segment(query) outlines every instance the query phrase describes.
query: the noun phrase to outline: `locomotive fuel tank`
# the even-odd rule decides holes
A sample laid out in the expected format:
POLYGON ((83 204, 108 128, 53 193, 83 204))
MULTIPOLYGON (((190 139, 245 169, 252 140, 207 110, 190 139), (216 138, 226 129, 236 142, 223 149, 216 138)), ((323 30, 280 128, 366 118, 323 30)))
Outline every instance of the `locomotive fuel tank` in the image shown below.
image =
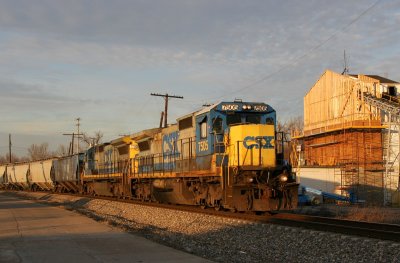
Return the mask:
POLYGON ((190 205, 195 205, 193 192, 190 191, 184 179, 165 179, 163 180, 155 179, 152 184, 153 189, 152 190, 153 197, 157 200, 168 203, 172 203, 190 205))

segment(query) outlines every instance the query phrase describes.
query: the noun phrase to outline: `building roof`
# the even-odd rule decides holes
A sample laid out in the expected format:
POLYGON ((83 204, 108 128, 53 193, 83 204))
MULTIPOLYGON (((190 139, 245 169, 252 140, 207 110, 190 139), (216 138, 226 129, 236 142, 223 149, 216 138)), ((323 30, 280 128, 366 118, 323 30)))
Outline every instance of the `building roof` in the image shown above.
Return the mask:
MULTIPOLYGON (((380 83, 391 84, 399 84, 399 82, 393 80, 377 75, 364 75, 366 76, 380 81, 380 83)), ((352 74, 349 75, 357 78, 358 78, 358 75, 352 74)))

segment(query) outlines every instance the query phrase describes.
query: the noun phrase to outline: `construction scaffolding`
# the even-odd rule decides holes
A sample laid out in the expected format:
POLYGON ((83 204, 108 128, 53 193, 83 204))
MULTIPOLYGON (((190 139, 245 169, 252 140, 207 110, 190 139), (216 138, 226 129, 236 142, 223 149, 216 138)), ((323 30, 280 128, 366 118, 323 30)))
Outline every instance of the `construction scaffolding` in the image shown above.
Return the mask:
POLYGON ((389 95, 386 95, 380 98, 368 93, 364 93, 364 99, 366 103, 380 109, 382 113, 382 118, 387 127, 382 133, 384 154, 383 158, 385 170, 383 179, 384 189, 384 201, 385 205, 399 204, 400 194, 399 190, 400 174, 400 160, 399 156, 400 152, 399 134, 400 126, 400 104, 398 99, 389 95))
POLYGON ((336 189, 339 194, 346 195, 355 194, 356 198, 360 200, 366 200, 371 204, 382 204, 383 200, 383 179, 384 165, 382 157, 383 153, 381 131, 381 129, 371 128, 357 129, 349 128, 328 133, 300 138, 303 141, 304 149, 302 161, 295 159, 297 164, 301 163, 305 166, 310 167, 335 167, 335 177, 332 181, 340 181, 340 187, 336 189))
POLYGON ((304 147, 302 159, 295 162, 306 167, 335 167, 334 177, 340 176, 340 186, 335 190, 344 195, 355 194, 358 200, 363 200, 369 204, 380 204, 390 205, 399 204, 399 167, 400 160, 399 155, 400 149, 399 136, 400 104, 396 97, 391 97, 382 88, 380 79, 387 80, 380 77, 371 77, 363 75, 343 75, 327 70, 320 78, 307 94, 304 99, 304 131, 302 135, 293 137, 304 147))
POLYGON ((345 143, 343 147, 347 152, 340 161, 341 181, 341 194, 346 195, 350 193, 354 194, 358 201, 365 201, 369 204, 373 204, 377 205, 383 203, 383 185, 382 181, 384 168, 383 166, 382 155, 381 130, 371 129, 362 129, 354 131, 347 131, 348 135, 345 138, 345 143))

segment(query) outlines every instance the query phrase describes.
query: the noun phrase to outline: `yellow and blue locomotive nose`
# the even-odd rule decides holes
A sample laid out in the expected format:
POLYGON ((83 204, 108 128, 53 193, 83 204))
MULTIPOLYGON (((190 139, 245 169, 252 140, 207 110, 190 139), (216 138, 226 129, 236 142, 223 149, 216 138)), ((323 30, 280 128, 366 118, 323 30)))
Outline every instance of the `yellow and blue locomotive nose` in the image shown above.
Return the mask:
POLYGON ((229 136, 230 144, 228 148, 229 160, 229 166, 255 166, 272 167, 276 165, 275 148, 275 134, 274 125, 258 124, 245 124, 230 127, 229 136))

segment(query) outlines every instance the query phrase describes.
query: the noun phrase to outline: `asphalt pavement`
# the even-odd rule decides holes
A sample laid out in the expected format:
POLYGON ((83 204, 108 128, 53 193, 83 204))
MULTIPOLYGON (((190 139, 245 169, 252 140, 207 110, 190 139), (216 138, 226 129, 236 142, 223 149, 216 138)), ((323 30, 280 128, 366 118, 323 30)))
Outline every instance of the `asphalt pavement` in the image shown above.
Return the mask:
POLYGON ((127 233, 122 230, 94 220, 74 212, 57 207, 44 205, 28 200, 17 199, 0 193, 0 262, 106 262, 210 262, 202 258, 156 243, 139 236, 127 233))

